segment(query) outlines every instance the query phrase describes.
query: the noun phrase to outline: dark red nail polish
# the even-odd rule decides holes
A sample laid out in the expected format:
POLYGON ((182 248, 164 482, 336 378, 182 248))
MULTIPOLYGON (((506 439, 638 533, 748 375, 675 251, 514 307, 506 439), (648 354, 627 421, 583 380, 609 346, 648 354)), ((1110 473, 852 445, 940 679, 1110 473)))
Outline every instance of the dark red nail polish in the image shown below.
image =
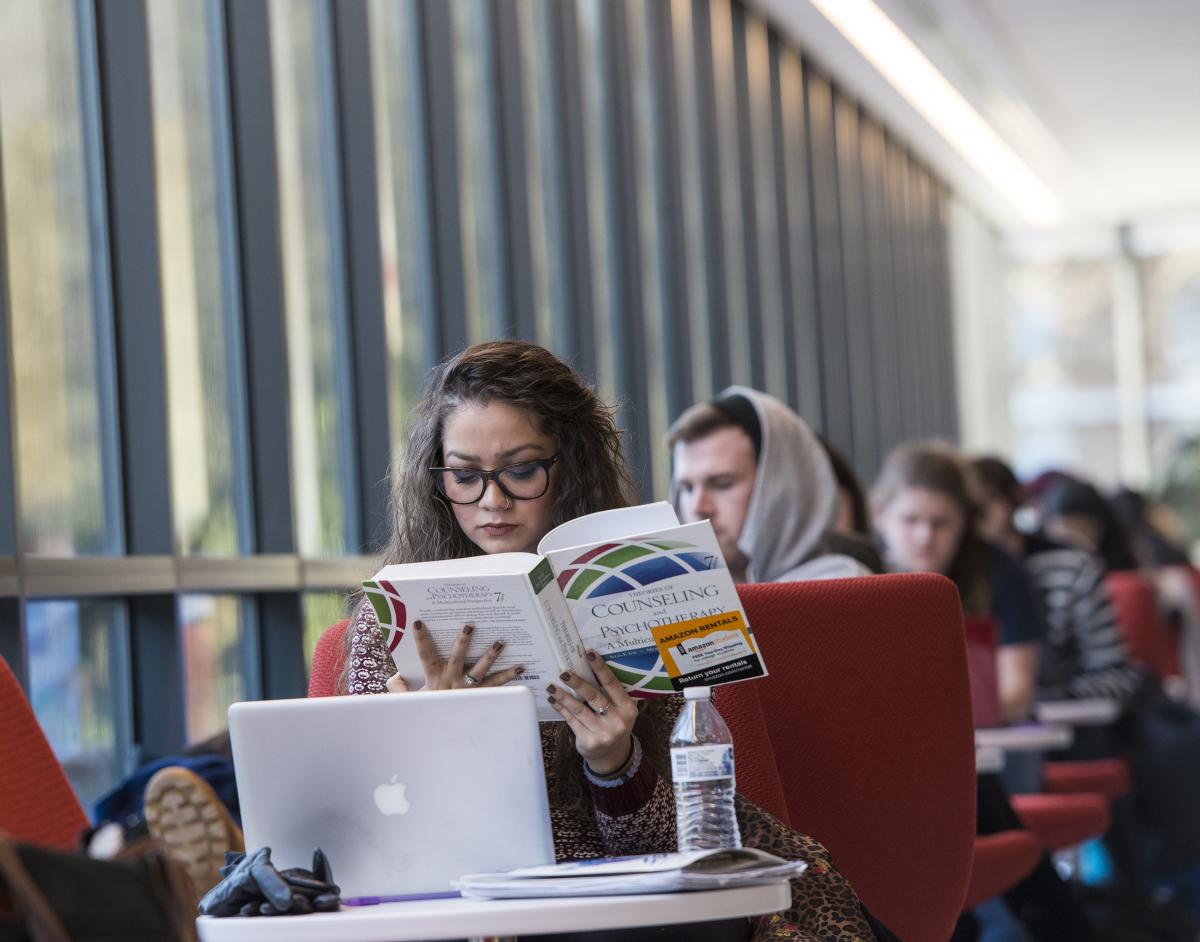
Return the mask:
POLYGON ((425 627, 422 621, 416 621, 413 626, 415 631, 419 631, 425 627))
POLYGON ((596 652, 592 651, 586 651, 586 658, 590 661, 595 661, 596 657, 597 657, 596 652))
POLYGON ((468 636, 472 633, 474 629, 474 625, 466 625, 463 629, 463 634, 468 636))
POLYGON ((499 641, 495 641, 493 645, 493 650, 500 651, 503 647, 503 642, 499 641))
POLYGON ((564 682, 568 682, 571 676, 569 672, 564 672, 560 675, 560 679, 564 682))
POLYGON ((551 693, 557 692, 557 688, 552 684, 548 684, 546 690, 551 693))
POLYGON ((555 698, 553 696, 549 696, 551 697, 548 697, 548 702, 551 704, 555 704, 556 702, 555 698))
POLYGON ((525 665, 519 665, 514 668, 514 672, 519 676, 525 672, 525 665))

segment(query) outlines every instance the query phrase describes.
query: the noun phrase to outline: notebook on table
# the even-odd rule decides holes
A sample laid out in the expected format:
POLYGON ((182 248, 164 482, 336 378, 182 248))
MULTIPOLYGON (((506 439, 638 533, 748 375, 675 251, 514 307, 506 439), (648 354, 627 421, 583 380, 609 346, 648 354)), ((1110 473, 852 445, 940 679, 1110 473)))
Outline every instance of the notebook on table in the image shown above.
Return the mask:
POLYGON ((532 691, 523 687, 235 703, 228 712, 246 848, 272 847, 272 860, 279 868, 307 866, 317 845, 325 851, 344 897, 447 892, 463 874, 553 863, 554 858, 540 740, 532 691))

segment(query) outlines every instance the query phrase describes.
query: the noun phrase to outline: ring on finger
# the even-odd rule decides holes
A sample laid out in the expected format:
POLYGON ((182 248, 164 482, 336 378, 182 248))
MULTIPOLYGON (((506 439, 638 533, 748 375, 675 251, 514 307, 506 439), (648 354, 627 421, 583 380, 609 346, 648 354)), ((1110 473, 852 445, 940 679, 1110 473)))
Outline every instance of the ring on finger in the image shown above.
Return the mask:
POLYGON ((608 704, 603 702, 598 706, 590 702, 587 704, 593 712, 599 716, 605 716, 608 711, 608 704))
POLYGON ((464 672, 463 679, 464 683, 469 687, 474 687, 480 684, 480 681, 468 672, 464 672))

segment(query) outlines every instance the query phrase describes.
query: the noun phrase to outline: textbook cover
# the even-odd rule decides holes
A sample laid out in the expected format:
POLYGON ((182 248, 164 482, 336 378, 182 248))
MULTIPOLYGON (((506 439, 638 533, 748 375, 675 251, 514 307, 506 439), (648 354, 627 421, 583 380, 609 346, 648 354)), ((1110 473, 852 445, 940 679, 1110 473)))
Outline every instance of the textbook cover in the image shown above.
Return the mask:
MULTIPOLYGON (((522 663, 527 670, 517 682, 542 691, 566 669, 593 681, 584 651, 596 649, 633 697, 664 695, 692 686, 710 686, 764 676, 767 672, 709 521, 681 525, 671 505, 661 502, 586 515, 555 528, 539 544, 537 553, 494 554, 445 561, 387 566, 363 584, 400 674, 414 689, 423 685, 423 675, 409 626, 422 620, 443 657, 465 624, 475 625, 466 663, 474 663, 495 640, 506 644, 492 671, 522 663)), ((551 705, 539 700, 539 717, 548 720, 561 719, 551 705)))

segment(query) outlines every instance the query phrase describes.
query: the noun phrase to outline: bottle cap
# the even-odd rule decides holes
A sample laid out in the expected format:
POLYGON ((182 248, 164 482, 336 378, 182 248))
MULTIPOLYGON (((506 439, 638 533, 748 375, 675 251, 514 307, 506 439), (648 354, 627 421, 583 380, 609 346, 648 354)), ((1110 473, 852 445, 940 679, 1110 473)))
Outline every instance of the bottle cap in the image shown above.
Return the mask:
POLYGON ((707 700, 711 698, 711 688, 704 686, 686 688, 683 692, 686 700, 707 700))

